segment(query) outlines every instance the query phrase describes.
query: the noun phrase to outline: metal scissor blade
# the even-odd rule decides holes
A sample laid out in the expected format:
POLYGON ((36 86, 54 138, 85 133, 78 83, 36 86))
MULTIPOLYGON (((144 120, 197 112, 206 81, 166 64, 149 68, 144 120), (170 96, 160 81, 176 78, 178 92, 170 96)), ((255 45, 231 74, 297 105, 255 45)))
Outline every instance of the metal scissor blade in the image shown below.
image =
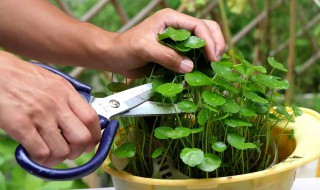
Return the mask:
POLYGON ((91 102, 92 107, 95 109, 98 114, 110 119, 111 117, 127 111, 141 104, 151 98, 152 94, 152 83, 148 83, 148 84, 141 85, 121 92, 114 94, 104 98, 94 98, 91 102))
POLYGON ((140 117, 151 116, 164 115, 171 114, 182 113, 182 111, 178 109, 177 105, 176 104, 172 104, 157 102, 147 101, 130 110, 119 115, 119 117, 123 117, 142 116, 140 117))

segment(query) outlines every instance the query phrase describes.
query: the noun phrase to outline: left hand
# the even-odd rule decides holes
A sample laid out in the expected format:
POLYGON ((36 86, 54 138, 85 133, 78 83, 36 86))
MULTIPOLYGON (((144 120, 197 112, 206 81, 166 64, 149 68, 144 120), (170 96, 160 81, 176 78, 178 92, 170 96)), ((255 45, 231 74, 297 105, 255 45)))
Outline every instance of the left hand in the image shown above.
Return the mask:
POLYGON ((192 61, 187 58, 180 55, 174 50, 159 43, 157 39, 157 34, 163 32, 168 27, 180 28, 187 29, 206 41, 205 50, 207 57, 209 61, 219 60, 225 48, 225 43, 222 32, 219 26, 215 21, 198 19, 178 12, 170 9, 164 9, 159 11, 136 26, 129 30, 118 35, 113 41, 113 49, 108 54, 108 60, 114 60, 112 64, 109 65, 109 70, 122 74, 130 78, 135 78, 140 76, 145 73, 148 68, 148 62, 154 62, 174 71, 180 73, 184 73, 192 71, 193 67, 192 61))

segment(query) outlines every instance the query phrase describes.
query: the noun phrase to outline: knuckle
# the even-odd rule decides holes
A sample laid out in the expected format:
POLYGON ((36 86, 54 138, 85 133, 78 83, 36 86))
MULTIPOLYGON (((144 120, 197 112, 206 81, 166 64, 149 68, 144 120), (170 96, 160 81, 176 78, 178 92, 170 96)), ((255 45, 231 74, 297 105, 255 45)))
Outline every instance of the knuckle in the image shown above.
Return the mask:
POLYGON ((210 24, 211 26, 212 24, 212 27, 216 28, 220 28, 219 24, 215 21, 213 20, 207 20, 210 24))
POLYGON ((59 87, 61 85, 66 87, 71 85, 70 84, 65 78, 64 78, 59 76, 56 78, 56 82, 57 80, 59 87))
POLYGON ((49 158, 51 154, 50 150, 46 147, 42 147, 38 148, 37 152, 33 153, 32 158, 36 159, 37 160, 45 160, 49 158))
POLYGON ((178 62, 178 57, 176 55, 175 51, 170 49, 169 50, 165 52, 162 56, 163 56, 163 59, 166 63, 171 64, 172 64, 173 67, 173 63, 174 64, 178 62))
POLYGON ((161 10, 165 13, 169 13, 174 12, 174 10, 170 8, 165 8, 161 10))
POLYGON ((59 149, 53 152, 52 151, 52 156, 55 157, 62 159, 62 160, 67 158, 69 156, 70 152, 71 152, 69 147, 67 146, 61 146, 63 147, 59 147, 59 149))
POLYGON ((160 10, 156 13, 158 14, 162 14, 164 15, 171 14, 173 11, 174 13, 174 10, 170 8, 165 8, 160 10))
POLYGON ((197 27, 199 27, 203 29, 204 28, 209 29, 208 23, 209 24, 206 20, 201 19, 197 19, 195 20, 196 22, 197 27))
POLYGON ((220 29, 220 26, 216 21, 212 20, 205 19, 201 19, 203 22, 209 26, 211 26, 211 27, 216 29, 216 28, 220 29))
MULTIPOLYGON (((21 114, 19 111, 18 113, 14 114, 10 117, 13 117, 11 118, 13 122, 18 124, 21 125, 19 124, 24 124, 29 123, 29 119, 25 114, 21 114)), ((29 130, 25 130, 28 128, 23 127, 22 126, 21 131, 27 132, 29 130)))
POLYGON ((86 114, 84 115, 83 122, 85 126, 90 127, 96 125, 98 122, 98 117, 96 112, 92 109, 88 109, 86 114))
POLYGON ((216 47, 217 51, 220 53, 224 52, 226 48, 226 46, 223 42, 223 44, 217 44, 216 47))
POLYGON ((91 142, 92 138, 91 134, 87 131, 85 132, 84 132, 78 135, 77 137, 77 141, 72 144, 78 144, 82 145, 89 144, 91 142))

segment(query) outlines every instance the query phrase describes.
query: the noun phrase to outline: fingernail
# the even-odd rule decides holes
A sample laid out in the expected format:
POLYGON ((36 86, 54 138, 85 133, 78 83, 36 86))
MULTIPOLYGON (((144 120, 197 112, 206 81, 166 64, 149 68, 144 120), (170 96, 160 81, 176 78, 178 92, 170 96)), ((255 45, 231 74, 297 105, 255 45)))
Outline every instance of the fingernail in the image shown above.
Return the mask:
POLYGON ((179 66, 180 71, 184 73, 191 72, 193 68, 193 62, 191 60, 187 59, 183 59, 180 64, 180 68, 179 66))

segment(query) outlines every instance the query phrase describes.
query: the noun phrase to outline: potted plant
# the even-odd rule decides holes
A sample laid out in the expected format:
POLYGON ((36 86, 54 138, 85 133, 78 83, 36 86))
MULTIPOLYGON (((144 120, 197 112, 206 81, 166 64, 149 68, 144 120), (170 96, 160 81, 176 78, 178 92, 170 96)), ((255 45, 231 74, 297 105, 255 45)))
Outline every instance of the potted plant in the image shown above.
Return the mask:
POLYGON ((174 73, 162 68, 155 67, 150 77, 138 81, 139 84, 153 81, 155 94, 152 101, 177 104, 177 114, 140 118, 121 118, 122 128, 119 132, 112 151, 103 165, 103 169, 112 175, 116 189, 201 189, 290 189, 294 179, 295 168, 319 157, 320 151, 309 149, 320 144, 315 135, 320 131, 320 115, 312 110, 290 107, 281 101, 281 90, 289 89, 289 82, 273 75, 275 71, 287 72, 286 68, 272 57, 267 60, 271 68, 269 73, 265 67, 252 65, 240 53, 229 55, 224 55, 219 62, 208 63, 203 52, 204 40, 192 35, 188 30, 168 28, 158 36, 160 42, 171 47, 192 59, 196 65, 193 72, 184 75, 174 73))

